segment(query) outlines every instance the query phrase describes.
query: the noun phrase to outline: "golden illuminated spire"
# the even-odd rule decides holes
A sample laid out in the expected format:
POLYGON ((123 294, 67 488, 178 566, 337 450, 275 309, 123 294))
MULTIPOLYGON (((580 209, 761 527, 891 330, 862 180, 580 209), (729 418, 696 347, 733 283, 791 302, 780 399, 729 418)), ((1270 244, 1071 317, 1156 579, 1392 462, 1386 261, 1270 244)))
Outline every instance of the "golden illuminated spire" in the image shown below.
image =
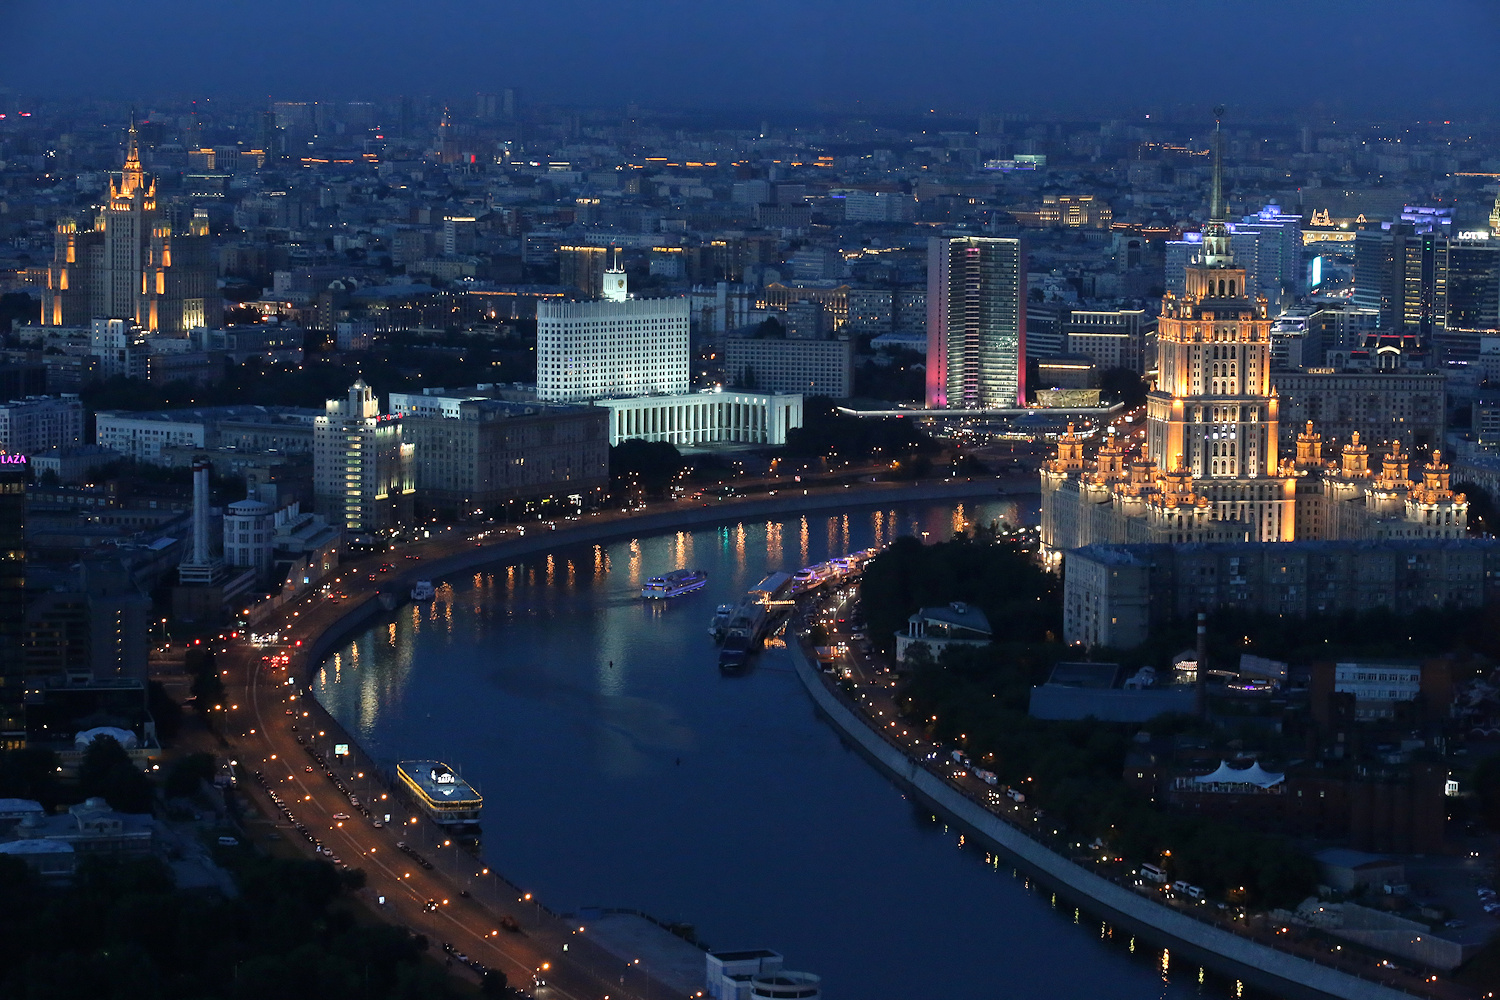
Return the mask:
POLYGON ((129 198, 145 184, 144 171, 140 160, 139 139, 134 113, 132 112, 127 138, 127 152, 122 173, 121 185, 118 191, 118 197, 129 198))

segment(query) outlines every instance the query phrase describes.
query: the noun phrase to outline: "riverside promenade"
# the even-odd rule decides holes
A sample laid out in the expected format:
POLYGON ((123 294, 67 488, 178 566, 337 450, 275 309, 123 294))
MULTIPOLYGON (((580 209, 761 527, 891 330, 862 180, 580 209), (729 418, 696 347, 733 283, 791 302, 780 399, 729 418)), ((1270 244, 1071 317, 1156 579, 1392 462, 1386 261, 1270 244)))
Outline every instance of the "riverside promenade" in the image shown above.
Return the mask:
POLYGON ((1454 1000, 1475 994, 1450 982, 1428 984, 1409 976, 1405 983, 1392 974, 1380 982, 1270 946, 1218 925, 1153 901, 1068 859, 926 766, 901 743, 885 734, 860 705, 818 668, 799 637, 809 605, 805 605, 787 628, 788 646, 796 672, 823 716, 859 751, 907 791, 976 836, 1080 908, 1169 949, 1174 959, 1181 955, 1225 975, 1293 1000, 1400 1000, 1414 996, 1454 1000))
MULTIPOLYGON (((940 501, 996 500, 1028 492, 1030 477, 917 483, 863 483, 827 488, 778 485, 774 494, 707 503, 678 501, 625 512, 610 511, 525 526, 476 525, 442 531, 436 537, 341 566, 336 578, 339 599, 314 594, 276 608, 256 622, 259 629, 280 631, 286 668, 267 668, 258 650, 241 641, 226 649, 226 681, 231 711, 225 721, 242 758, 264 772, 291 803, 297 818, 368 875, 367 897, 385 899, 373 908, 386 917, 507 973, 512 983, 525 987, 533 973, 544 973, 550 993, 562 1000, 610 997, 644 1000, 680 995, 681 983, 664 982, 637 961, 626 962, 590 938, 578 917, 554 913, 541 901, 485 866, 418 814, 406 815, 396 806, 405 796, 382 768, 310 695, 312 676, 348 636, 390 612, 418 579, 442 580, 500 562, 520 560, 562 549, 711 525, 807 513, 940 501), (384 829, 338 819, 353 794, 388 818, 384 829), (347 756, 337 757, 343 787, 302 763, 315 746, 331 762, 336 745, 348 744, 347 756), (391 849, 399 837, 415 845, 433 866, 426 871, 391 849), (508 918, 517 932, 500 931, 508 918)), ((255 789, 248 792, 269 818, 278 810, 255 789)), ((274 821, 285 841, 301 845, 289 822, 274 821)))

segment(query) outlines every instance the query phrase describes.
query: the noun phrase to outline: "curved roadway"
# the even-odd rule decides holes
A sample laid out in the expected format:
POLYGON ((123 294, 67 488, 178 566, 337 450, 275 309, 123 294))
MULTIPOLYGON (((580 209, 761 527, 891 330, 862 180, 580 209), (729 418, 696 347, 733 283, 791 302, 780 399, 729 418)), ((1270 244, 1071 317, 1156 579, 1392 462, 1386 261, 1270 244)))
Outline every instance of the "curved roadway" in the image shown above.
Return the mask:
MULTIPOLYGON (((524 557, 537 550, 634 534, 676 530, 688 521, 707 522, 768 514, 767 505, 790 510, 996 495, 996 479, 920 485, 884 483, 877 487, 781 490, 783 497, 713 504, 664 503, 625 512, 612 511, 530 528, 484 526, 444 530, 436 539, 342 566, 326 598, 320 591, 280 608, 255 629, 282 635, 279 647, 256 648, 243 638, 226 643, 219 660, 226 686, 224 731, 237 747, 242 768, 262 773, 264 785, 250 793, 286 840, 311 854, 313 845, 293 825, 299 823, 341 862, 366 873, 366 896, 386 918, 506 975, 510 983, 549 1000, 597 1000, 621 997, 660 1000, 677 992, 588 940, 586 928, 553 915, 454 845, 445 846, 440 827, 403 814, 370 767, 313 758, 299 738, 313 742, 336 725, 313 699, 307 681, 317 649, 364 617, 381 589, 400 591, 419 576, 441 576, 446 567, 524 557), (403 839, 415 842, 432 866, 428 869, 397 848, 403 839), (351 801, 351 794, 372 813, 369 819, 351 801), (375 827, 389 812, 391 824, 375 827)), ((1031 486, 1030 476, 1000 481, 999 492, 1031 486)))

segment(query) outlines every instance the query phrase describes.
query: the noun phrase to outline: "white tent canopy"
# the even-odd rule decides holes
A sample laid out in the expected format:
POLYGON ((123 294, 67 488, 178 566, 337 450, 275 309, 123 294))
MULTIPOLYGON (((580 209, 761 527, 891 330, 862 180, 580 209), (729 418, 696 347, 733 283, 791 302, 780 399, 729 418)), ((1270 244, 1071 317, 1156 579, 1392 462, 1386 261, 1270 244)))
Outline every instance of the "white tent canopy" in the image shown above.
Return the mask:
POLYGON ((1209 774, 1195 777, 1191 780, 1199 784, 1249 784, 1264 789, 1284 782, 1284 774, 1268 772, 1262 768, 1258 761, 1253 763, 1250 767, 1242 769, 1231 768, 1226 761, 1221 760, 1217 769, 1209 774))

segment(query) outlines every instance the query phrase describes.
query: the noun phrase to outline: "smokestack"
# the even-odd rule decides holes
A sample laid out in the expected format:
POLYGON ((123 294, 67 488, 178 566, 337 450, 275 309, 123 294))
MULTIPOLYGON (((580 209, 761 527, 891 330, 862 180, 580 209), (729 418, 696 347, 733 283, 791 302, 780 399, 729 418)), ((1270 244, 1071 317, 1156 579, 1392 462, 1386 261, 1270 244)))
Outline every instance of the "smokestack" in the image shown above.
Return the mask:
POLYGON ((205 460, 196 460, 193 465, 193 547, 192 564, 196 566, 207 566, 210 560, 209 535, 209 463, 205 460))
POLYGON ((1206 693, 1207 647, 1206 613, 1200 610, 1197 615, 1196 652, 1197 664, 1195 686, 1195 713, 1199 719, 1206 719, 1207 715, 1206 693))

